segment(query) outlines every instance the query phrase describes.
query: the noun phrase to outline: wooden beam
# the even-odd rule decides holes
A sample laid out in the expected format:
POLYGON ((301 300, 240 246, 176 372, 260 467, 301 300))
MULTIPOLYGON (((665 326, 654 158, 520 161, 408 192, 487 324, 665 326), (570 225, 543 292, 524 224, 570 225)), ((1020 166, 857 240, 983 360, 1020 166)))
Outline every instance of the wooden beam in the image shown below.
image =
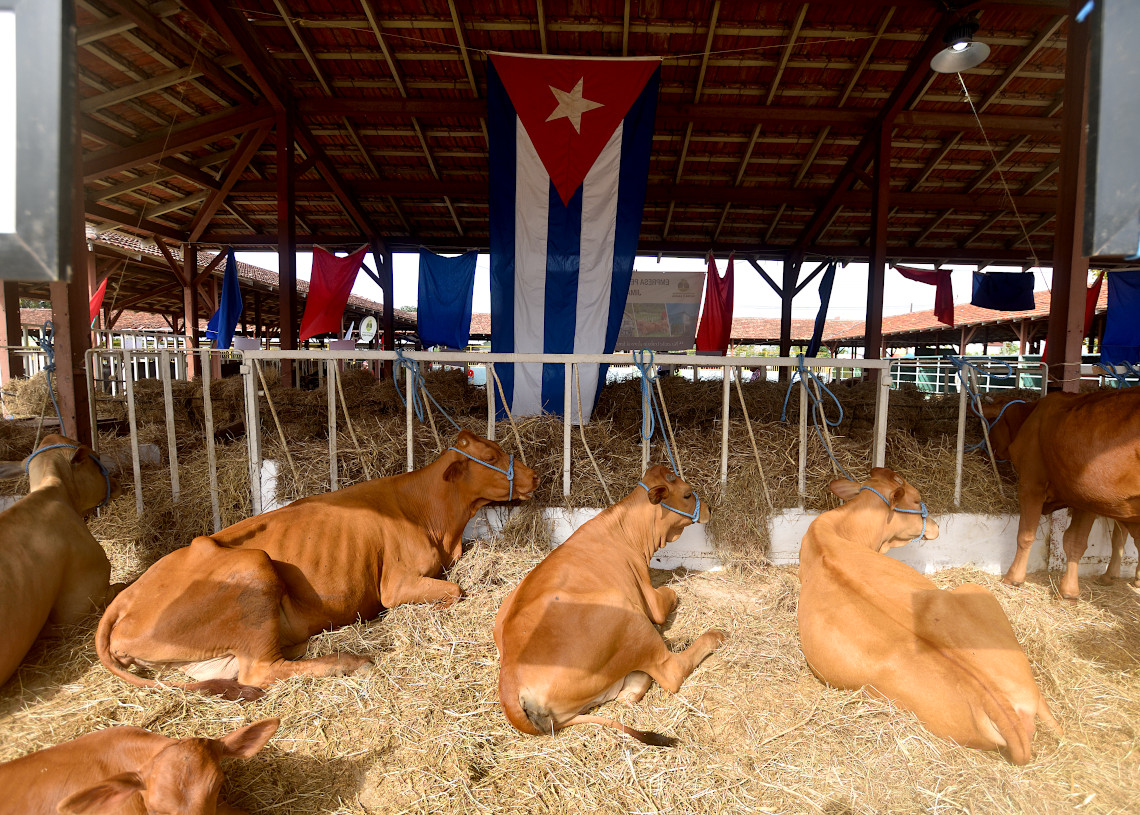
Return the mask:
POLYGON ((159 239, 155 239, 155 245, 165 260, 171 273, 174 278, 180 285, 185 286, 191 285, 192 276, 188 275, 184 276, 180 263, 175 259, 163 240, 159 239))
POLYGON ((542 54, 548 54, 547 43, 545 15, 543 5, 543 0, 535 0, 536 6, 537 23, 540 45, 540 50, 542 54))
POLYGON ((216 191, 212 192, 194 217, 189 229, 189 242, 195 242, 199 239, 212 218, 243 173, 256 152, 264 142, 272 126, 266 124, 255 130, 247 131, 242 137, 235 152, 223 172, 221 186, 216 191))
POLYGON ((890 165, 891 143, 889 123, 884 122, 879 133, 874 158, 873 170, 874 176, 870 257, 868 273, 868 288, 865 324, 864 357, 868 359, 881 359, 883 336, 882 327, 888 231, 888 215, 890 203, 890 165))
POLYGON ((211 0, 180 0, 201 20, 215 30, 230 48, 274 110, 280 110, 286 104, 286 97, 282 92, 280 78, 271 62, 264 58, 264 47, 251 33, 247 23, 232 4, 216 3, 211 0))
POLYGON ((775 97, 779 84, 794 47, 795 42, 798 36, 809 5, 805 2, 800 4, 799 11, 793 24, 786 43, 778 63, 775 75, 770 86, 765 104, 770 105, 775 97))
POLYGON ((965 192, 972 193, 986 180, 1017 152, 1021 149, 1028 140, 1029 136, 1024 135, 1015 139, 984 169, 975 175, 967 185, 965 192))
POLYGON ((475 97, 479 96, 478 90, 467 48, 461 19, 455 4, 454 0, 447 0, 462 60, 464 64, 472 95, 475 97))
MULTIPOLYGON (((294 113, 289 107, 278 115, 276 129, 277 203, 277 231, 276 242, 279 259, 279 299, 280 349, 285 350, 296 350, 298 338, 296 274, 296 255, 297 243, 295 213, 296 209, 295 178, 292 171, 295 161, 295 127, 294 113)), ((290 360, 282 360, 281 382, 288 387, 293 384, 293 367, 290 360)))
POLYGON ((1060 15, 1053 18, 1050 22, 1021 53, 1017 59, 1009 65, 997 82, 987 92, 977 107, 979 112, 983 111, 994 102, 1005 87, 1024 67, 1047 40, 1054 35, 1066 19, 1066 15, 1060 15))
POLYGON ((90 113, 99 109, 133 99, 146 94, 159 91, 184 81, 200 76, 202 72, 187 68, 183 68, 153 77, 147 80, 138 82, 85 98, 80 103, 80 110, 84 113, 90 113))
POLYGON ((116 209, 91 201, 86 201, 83 206, 86 214, 94 218, 110 221, 117 224, 164 237, 180 242, 184 241, 186 237, 185 233, 167 225, 139 217, 139 213, 131 213, 116 209))
POLYGON ((765 280, 777 295, 782 297, 782 292, 781 288, 766 272, 759 264, 755 258, 748 258, 749 262, 760 276, 765 280))

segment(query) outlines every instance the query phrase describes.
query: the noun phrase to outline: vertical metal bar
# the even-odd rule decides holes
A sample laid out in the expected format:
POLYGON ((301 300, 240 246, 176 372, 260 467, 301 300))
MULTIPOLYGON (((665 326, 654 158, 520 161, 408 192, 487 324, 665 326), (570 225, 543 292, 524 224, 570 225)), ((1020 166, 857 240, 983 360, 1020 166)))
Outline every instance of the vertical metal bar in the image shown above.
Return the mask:
MULTIPOLYGON (((252 514, 257 515, 261 513, 263 505, 261 487, 260 444, 259 445, 260 429, 256 375, 252 363, 246 361, 241 367, 241 372, 244 378, 246 401, 246 431, 248 448, 252 514)), ((209 361, 208 357, 204 357, 204 364, 209 361)))
POLYGON ((805 507, 806 495, 807 434, 808 394, 806 383, 801 375, 800 381, 799 429, 800 433, 798 477, 797 488, 800 501, 799 507, 802 511, 805 507))
POLYGON ((413 429, 413 411, 414 385, 412 368, 409 366, 405 368, 406 394, 405 406, 406 410, 407 467, 407 471, 411 472, 414 468, 413 429))
POLYGON ((330 488, 333 492, 338 489, 338 480, 339 472, 337 450, 337 413, 336 390, 336 379, 338 375, 336 360, 330 358, 325 360, 325 377, 327 388, 328 420, 330 483, 330 488))
POLYGON ((164 350, 159 352, 158 363, 163 390, 165 417, 168 448, 168 458, 171 480, 172 503, 178 503, 180 499, 180 492, 178 459, 170 366, 170 353, 164 350))
POLYGON ((872 456, 872 467, 885 467, 886 438, 889 394, 892 383, 892 379, 889 367, 881 372, 879 379, 874 422, 875 429, 872 456))
MULTIPOLYGON (((201 375, 207 458, 210 494, 213 519, 213 531, 216 533, 221 530, 221 522, 217 475, 214 422, 213 417, 211 391, 211 372, 209 362, 209 349, 204 347, 201 351, 202 364, 201 375)), ((182 369, 185 370, 185 361, 182 369)))
POLYGON ((648 469, 649 461, 649 440, 648 438, 650 429, 649 424, 651 416, 650 411, 650 383, 644 380, 648 373, 648 368, 642 375, 642 427, 641 431, 642 441, 642 474, 648 469))
POLYGON ((486 374, 485 379, 485 386, 487 397, 487 433, 486 437, 490 440, 495 440, 496 423, 494 373, 493 363, 487 363, 484 365, 486 374))
MULTIPOLYGON (((563 497, 569 497, 571 488, 571 429, 573 422, 572 407, 573 403, 573 385, 572 374, 575 364, 570 362, 563 363, 564 371, 564 401, 563 424, 563 497)), ((582 417, 578 416, 579 424, 583 421, 582 417)))
POLYGON ((964 446, 967 411, 967 395, 965 387, 960 389, 956 452, 954 504, 959 507, 961 503, 963 474, 964 446))
POLYGON ((122 351, 129 428, 131 443, 132 466, 135 485, 136 507, 137 515, 141 516, 144 510, 141 476, 141 469, 139 451, 138 430, 134 394, 134 381, 132 364, 126 358, 130 351, 122 351))
POLYGON ((722 398, 722 423, 721 446, 721 485, 722 495, 727 491, 728 455, 729 426, 730 416, 730 379, 733 370, 732 366, 726 364, 723 369, 722 398))

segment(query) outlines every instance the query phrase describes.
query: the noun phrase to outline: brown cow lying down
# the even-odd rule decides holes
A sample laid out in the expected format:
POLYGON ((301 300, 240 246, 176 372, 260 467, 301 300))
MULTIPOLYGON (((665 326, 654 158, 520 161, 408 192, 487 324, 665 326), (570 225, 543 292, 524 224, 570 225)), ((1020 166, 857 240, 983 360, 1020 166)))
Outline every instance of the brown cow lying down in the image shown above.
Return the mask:
POLYGON ((1002 405, 984 405, 983 412, 995 423, 989 433, 996 457, 1009 459, 1017 471, 1020 512, 1016 554, 1003 582, 1019 586, 1025 581, 1028 559, 1041 515, 1068 506, 1073 517, 1062 539, 1068 567, 1059 587, 1061 596, 1072 601, 1079 597, 1078 566, 1087 548, 1089 532, 1097 514, 1120 522, 1135 539, 1140 532, 1140 388, 1082 394, 1052 393, 1032 403, 1010 403, 998 417, 1002 405))
POLYGON ((984 587, 968 583, 952 591, 941 590, 916 570, 885 555, 888 550, 919 538, 935 539, 939 533, 916 489, 887 468, 875 468, 866 486, 846 480, 831 481, 830 489, 846 503, 817 517, 801 542, 799 573, 801 581, 798 618, 802 649, 812 671, 829 686, 863 690, 913 711, 932 733, 969 747, 1000 750, 1016 765, 1029 762, 1036 715, 1051 729, 1059 728, 1034 681, 1032 670, 999 603, 984 587))
POLYGON ((137 727, 111 727, 0 765, 0 811, 22 815, 121 813, 145 815, 245 815, 245 811, 233 807, 218 799, 224 778, 219 759, 232 757, 250 758, 262 749, 277 729, 280 721, 272 717, 240 728, 219 739, 197 738, 172 739, 137 727))
POLYGON ((88 530, 83 516, 122 494, 117 480, 108 473, 89 448, 63 436, 51 434, 24 462, 0 462, 0 477, 8 478, 28 474, 31 492, 0 514, 0 617, 4 627, 0 642, 0 685, 14 673, 46 623, 73 624, 83 616, 104 608, 118 590, 109 585, 111 567, 105 552, 88 530))
POLYGON ((508 596, 497 613, 494 636, 500 658, 499 693, 501 705, 510 723, 524 734, 541 735, 580 723, 598 723, 617 728, 647 744, 671 747, 677 740, 654 733, 639 731, 604 717, 584 715, 590 708, 616 698, 631 703, 639 701, 654 680, 674 694, 691 672, 725 640, 724 632, 708 630, 682 653, 670 653, 655 625, 663 625, 678 601, 671 587, 653 588, 647 566, 654 553, 695 521, 707 523, 709 511, 689 485, 660 465, 647 470, 642 483, 627 497, 589 521, 539 563, 508 596))
POLYGON ((244 520, 212 536, 201 536, 158 561, 108 607, 97 630, 96 647, 103 665, 133 685, 150 686, 158 684, 126 670, 131 663, 153 668, 176 666, 200 681, 182 687, 238 698, 256 698, 272 681, 296 675, 327 676, 349 674, 371 663, 351 654, 302 659, 310 637, 324 630, 376 617, 384 609, 408 603, 454 604, 461 596, 459 585, 437 578, 460 557, 463 527, 479 508, 491 502, 529 498, 538 483, 534 472, 492 442, 462 430, 454 446, 421 470, 374 480, 297 501, 275 511, 244 520))

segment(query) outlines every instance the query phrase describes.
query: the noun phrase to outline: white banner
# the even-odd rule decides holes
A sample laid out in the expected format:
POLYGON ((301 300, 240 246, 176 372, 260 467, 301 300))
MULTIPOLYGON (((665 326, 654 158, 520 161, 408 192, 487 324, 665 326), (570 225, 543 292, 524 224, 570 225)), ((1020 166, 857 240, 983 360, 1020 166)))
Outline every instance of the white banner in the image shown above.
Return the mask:
POLYGON ((693 348, 705 278, 705 272, 670 273, 666 272, 641 272, 634 270, 615 350, 630 350, 647 349, 664 352, 685 351, 693 348))

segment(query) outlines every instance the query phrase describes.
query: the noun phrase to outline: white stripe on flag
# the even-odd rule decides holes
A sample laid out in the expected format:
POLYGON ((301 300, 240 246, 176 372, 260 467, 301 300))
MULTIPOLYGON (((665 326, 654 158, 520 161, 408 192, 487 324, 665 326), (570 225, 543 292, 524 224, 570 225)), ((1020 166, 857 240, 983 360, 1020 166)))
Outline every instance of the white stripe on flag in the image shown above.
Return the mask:
MULTIPOLYGON (((548 238, 547 232, 550 189, 550 178, 521 121, 516 117, 515 273, 514 316, 515 349, 544 349, 545 323, 545 296, 548 238)), ((519 415, 537 415, 542 413, 541 398, 542 365, 538 363, 515 364, 515 383, 513 397, 513 411, 519 415)))
MULTIPOLYGON (((580 261, 577 295, 574 348, 576 353, 603 353, 608 324, 613 269, 623 125, 619 125, 584 179, 582 213, 580 261)), ((583 412, 588 422, 598 384, 599 365, 582 365, 579 374, 583 412)), ((573 420, 578 421, 577 399, 572 399, 573 420)))

